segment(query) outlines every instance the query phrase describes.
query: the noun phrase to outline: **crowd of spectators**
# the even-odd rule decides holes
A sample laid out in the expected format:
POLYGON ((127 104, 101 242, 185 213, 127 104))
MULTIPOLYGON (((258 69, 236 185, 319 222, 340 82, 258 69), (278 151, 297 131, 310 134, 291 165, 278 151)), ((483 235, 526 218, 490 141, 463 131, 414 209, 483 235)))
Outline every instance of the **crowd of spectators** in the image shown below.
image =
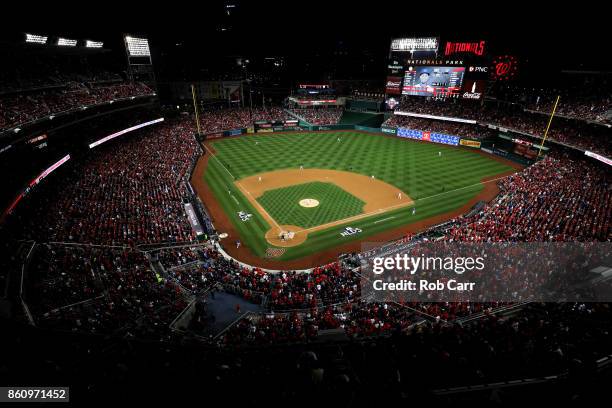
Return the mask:
POLYGON ((612 124, 612 92, 610 78, 602 77, 600 78, 592 78, 581 85, 576 85, 573 80, 565 79, 569 86, 564 89, 512 86, 508 85, 496 88, 492 94, 496 98, 517 103, 528 109, 550 115, 558 95, 560 97, 556 112, 559 115, 571 118, 608 124, 612 124))
POLYGON ((200 115, 200 124, 202 133, 211 133, 229 130, 252 127, 255 121, 269 121, 274 122, 295 119, 281 108, 277 107, 265 107, 263 108, 237 108, 203 111, 200 115))
POLYGON ((186 299, 178 287, 154 273, 144 254, 129 248, 116 248, 69 245, 42 244, 36 247, 29 274, 26 298, 38 325, 60 330, 86 332, 96 334, 114 334, 161 340, 167 339, 169 335, 168 325, 186 305, 186 299))
POLYGON ((285 338, 287 332, 299 333, 301 326, 294 331, 289 324, 300 317, 280 319, 269 317, 267 322, 241 322, 245 329, 234 333, 235 344, 240 342, 239 336, 259 339, 260 347, 207 348, 187 341, 179 344, 163 343, 35 330, 19 330, 16 324, 7 325, 5 335, 0 338, 2 348, 13 351, 4 357, 2 367, 19 384, 56 381, 99 401, 107 401, 109 386, 121 393, 124 399, 164 402, 190 401, 201 396, 201 383, 208 384, 207 396, 240 404, 271 405, 316 404, 322 401, 343 407, 387 404, 400 405, 414 403, 456 406, 457 401, 474 405, 512 405, 519 399, 539 403, 560 404, 569 400, 595 406, 605 397, 610 375, 597 375, 599 356, 609 353, 609 333, 612 316, 608 304, 532 304, 510 317, 500 318, 493 316, 465 325, 430 322, 414 326, 401 333, 391 329, 391 336, 362 337, 346 342, 293 342, 293 338, 302 339, 304 335, 292 336, 290 345, 271 344, 267 334, 283 325, 289 327, 275 338, 285 338), (470 385, 468 391, 451 396, 439 394, 431 390, 470 385), (160 377, 167 392, 146 393, 152 384, 159 384, 160 377), (251 324, 256 325, 256 332, 252 334, 251 324), (519 381, 534 377, 537 381, 519 381), (545 381, 544 376, 555 376, 545 381))
POLYGON ((291 111, 297 115, 302 118, 307 122, 312 125, 333 125, 339 122, 343 112, 343 107, 321 107, 319 108, 311 108, 291 109, 291 111))
POLYGON ((11 128, 49 116, 71 110, 125 98, 151 94, 154 92, 147 86, 141 83, 123 83, 105 83, 95 84, 71 83, 60 88, 45 89, 23 93, 16 93, 0 95, 0 129, 11 128))
POLYGON ((608 170, 596 164, 582 160, 573 160, 566 156, 559 155, 556 157, 550 156, 518 173, 501 180, 499 184, 502 192, 498 198, 477 214, 463 220, 449 232, 449 236, 456 240, 469 241, 525 241, 529 242, 554 241, 590 240, 609 241, 612 237, 610 227, 612 223, 612 181, 608 170))
MULTIPOLYGON (((557 107, 556 113, 562 116, 584 120, 612 124, 612 99, 609 95, 594 99, 591 97, 575 97, 567 95, 562 97, 557 107)), ((554 106, 556 97, 551 95, 536 98, 536 102, 526 104, 526 108, 532 110, 546 114, 550 114, 554 106)))
POLYGON ((3 68, 0 74, 0 94, 8 93, 25 92, 36 89, 62 87, 69 83, 90 83, 119 82, 125 77, 124 64, 118 63, 103 55, 83 55, 59 53, 40 53, 26 47, 7 49, 3 48, 8 44, 4 43, 1 51, 12 56, 4 61, 3 68))
MULTIPOLYGON (((484 124, 491 124, 523 132, 542 139, 548 123, 548 116, 523 110, 520 106, 491 102, 487 102, 483 104, 463 103, 456 101, 447 101, 429 100, 425 98, 414 97, 404 99, 396 109, 401 111, 441 116, 471 119, 484 124)), ((609 128, 579 121, 555 118, 550 127, 547 138, 580 148, 593 151, 608 156, 612 153, 612 141, 609 128)))
POLYGON ((194 138, 193 125, 187 121, 162 124, 141 130, 135 135, 124 136, 124 140, 104 144, 97 148, 93 155, 68 167, 63 174, 52 183, 43 183, 39 188, 38 200, 25 200, 13 219, 13 227, 19 229, 18 236, 42 242, 54 241, 112 245, 133 245, 153 243, 190 241, 194 239, 194 234, 185 216, 184 199, 189 197, 186 182, 191 167, 200 153, 200 148, 194 138))

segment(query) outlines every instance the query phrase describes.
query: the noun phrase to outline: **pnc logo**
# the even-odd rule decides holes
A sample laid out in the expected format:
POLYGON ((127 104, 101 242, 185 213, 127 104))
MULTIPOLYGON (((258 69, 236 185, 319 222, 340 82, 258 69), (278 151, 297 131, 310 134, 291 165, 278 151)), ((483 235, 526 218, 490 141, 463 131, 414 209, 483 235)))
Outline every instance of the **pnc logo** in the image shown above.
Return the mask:
POLYGON ((488 73, 488 67, 484 66, 470 66, 469 69, 470 72, 483 73, 488 73))

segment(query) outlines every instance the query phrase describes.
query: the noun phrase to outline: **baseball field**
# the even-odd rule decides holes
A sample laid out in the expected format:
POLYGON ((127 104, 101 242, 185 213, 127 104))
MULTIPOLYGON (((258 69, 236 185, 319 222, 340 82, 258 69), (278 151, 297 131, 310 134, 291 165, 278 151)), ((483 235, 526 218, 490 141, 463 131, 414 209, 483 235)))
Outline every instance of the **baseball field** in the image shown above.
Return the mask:
POLYGON ((206 154, 198 164, 192 180, 198 193, 208 209, 217 230, 229 234, 223 241, 229 252, 249 253, 249 258, 287 262, 293 266, 313 266, 327 259, 316 255, 324 253, 327 257, 364 241, 390 238, 389 232, 399 236, 420 227, 449 218, 467 209, 482 197, 484 189, 489 192, 489 200, 497 191, 495 180, 516 171, 512 164, 472 149, 415 141, 356 131, 269 133, 206 141, 206 154))

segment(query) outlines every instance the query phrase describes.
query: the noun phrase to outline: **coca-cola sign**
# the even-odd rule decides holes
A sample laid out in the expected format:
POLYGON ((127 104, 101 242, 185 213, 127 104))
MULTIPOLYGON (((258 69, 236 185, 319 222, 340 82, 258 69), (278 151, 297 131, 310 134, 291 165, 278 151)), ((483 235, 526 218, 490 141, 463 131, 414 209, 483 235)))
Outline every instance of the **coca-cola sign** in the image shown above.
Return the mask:
POLYGON ((466 80, 463 84, 461 97, 464 99, 470 99, 477 100, 481 99, 485 89, 485 81, 481 80, 466 80))

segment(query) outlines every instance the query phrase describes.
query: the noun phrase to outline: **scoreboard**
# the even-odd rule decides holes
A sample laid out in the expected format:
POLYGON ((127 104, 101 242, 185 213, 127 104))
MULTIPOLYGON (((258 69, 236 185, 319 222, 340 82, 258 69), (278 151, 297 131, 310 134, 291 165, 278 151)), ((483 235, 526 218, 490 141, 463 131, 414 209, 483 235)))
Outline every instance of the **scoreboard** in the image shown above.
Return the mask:
POLYGON ((458 99, 479 100, 483 98, 492 71, 487 54, 489 43, 481 39, 441 39, 437 37, 393 38, 390 48, 385 90, 387 106, 390 107, 397 104, 397 100, 404 96, 421 96, 439 99, 454 98, 458 99))
POLYGON ((402 95, 425 96, 451 96, 457 94, 461 88, 465 71, 465 67, 450 67, 428 66, 419 66, 417 67, 409 67, 405 73, 402 91, 402 95))

